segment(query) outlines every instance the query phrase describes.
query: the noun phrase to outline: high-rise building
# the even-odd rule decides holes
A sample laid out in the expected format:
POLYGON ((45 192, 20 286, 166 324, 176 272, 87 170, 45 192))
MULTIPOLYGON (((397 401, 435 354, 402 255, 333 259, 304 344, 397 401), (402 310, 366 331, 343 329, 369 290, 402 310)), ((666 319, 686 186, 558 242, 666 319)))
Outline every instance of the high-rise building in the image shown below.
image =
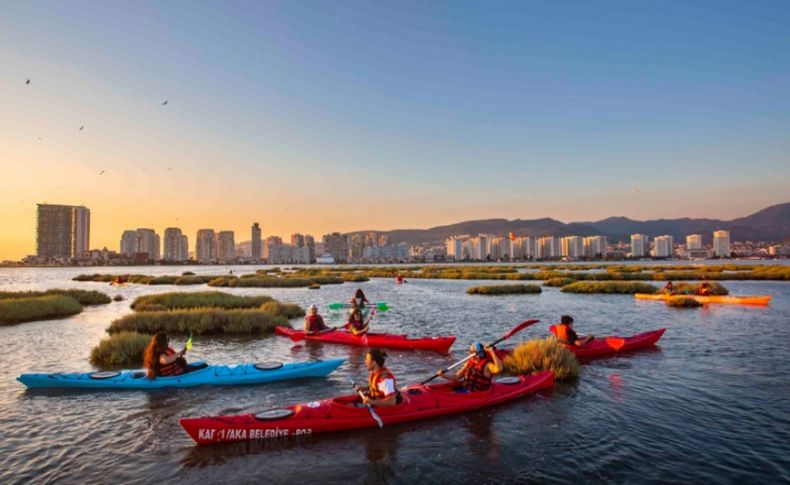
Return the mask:
POLYGON ((648 236, 641 234, 631 234, 631 256, 634 258, 640 258, 644 257, 647 253, 648 247, 648 236))
POLYGON ((460 261, 464 259, 463 253, 464 237, 462 236, 452 236, 445 241, 446 246, 447 256, 457 261, 460 261))
POLYGON ((331 254, 334 258, 335 263, 346 263, 348 260, 348 237, 337 232, 334 233, 323 235, 324 252, 331 254))
POLYGON ((350 261, 357 261, 362 259, 363 254, 363 250, 366 246, 367 238, 364 234, 360 233, 355 233, 350 236, 349 241, 349 255, 350 261))
POLYGON ((183 234, 180 228, 171 227, 164 230, 164 250, 163 259, 168 262, 183 262, 188 260, 188 243, 186 235, 183 234))
POLYGON ((220 262, 225 263, 229 263, 234 262, 236 258, 235 253, 235 236, 233 231, 220 231, 217 238, 217 257, 220 262))
POLYGON ((37 204, 37 232, 36 237, 37 257, 44 258, 83 259, 89 249, 90 231, 90 211, 86 207, 80 206, 52 205, 48 204, 37 204))
POLYGON ((605 258, 607 255, 607 249, 608 243, 606 237, 602 236, 592 236, 583 238, 583 246, 584 248, 583 253, 585 257, 592 258, 605 258))
POLYGON ((257 263, 261 261, 263 254, 262 245, 261 230, 259 225, 257 222, 252 225, 251 232, 251 260, 253 263, 257 263))
POLYGON ((137 251, 137 232, 133 230, 125 230, 122 234, 120 245, 120 254, 124 256, 133 256, 137 251))
POLYGON ((217 261, 217 239, 215 231, 212 229, 201 229, 197 231, 195 251, 195 259, 200 263, 213 263, 217 261))
POLYGON ((562 257, 570 259, 578 259, 582 257, 584 248, 583 238, 579 236, 567 236, 561 238, 560 242, 561 248, 561 253, 562 257))
POLYGON ((291 246, 296 247, 305 247, 305 239, 303 235, 299 233, 296 233, 291 235, 291 246))
POLYGON ((659 258, 665 258, 672 257, 674 252, 674 244, 673 237, 669 235, 662 235, 654 238, 654 243, 653 256, 659 258))
POLYGON ((718 230, 713 232, 713 245, 714 255, 717 257, 730 257, 731 252, 730 243, 730 232, 725 230, 718 230))
POLYGON ((703 242, 702 239, 702 235, 696 234, 686 235, 686 250, 697 250, 702 249, 703 242))
POLYGON ((553 236, 545 236, 537 239, 536 247, 536 259, 546 259, 557 258, 561 256, 561 248, 559 239, 553 236))
POLYGON ((523 259, 536 259, 537 255, 536 241, 534 237, 529 236, 519 237, 519 243, 521 247, 521 252, 523 259))
POLYGON ((160 258, 160 238, 153 229, 143 228, 138 228, 136 231, 136 244, 135 253, 146 255, 145 259, 152 261, 158 261, 160 258))
POLYGON ((316 263, 316 246, 315 241, 313 236, 308 234, 309 235, 305 235, 305 245, 308 249, 308 263, 316 263))

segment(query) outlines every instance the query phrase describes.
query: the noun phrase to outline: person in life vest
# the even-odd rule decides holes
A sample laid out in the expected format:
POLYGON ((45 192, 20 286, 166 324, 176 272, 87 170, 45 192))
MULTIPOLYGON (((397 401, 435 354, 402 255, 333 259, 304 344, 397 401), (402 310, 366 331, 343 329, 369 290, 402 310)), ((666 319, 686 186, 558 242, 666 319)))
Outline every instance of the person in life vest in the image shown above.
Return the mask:
POLYGON ((152 338, 145 350, 143 356, 144 365, 148 378, 153 379, 157 377, 164 377, 180 375, 195 369, 189 366, 183 356, 186 352, 186 348, 176 353, 169 345, 169 340, 167 336, 164 332, 158 332, 152 338))
POLYGON ((707 296, 711 294, 711 289, 712 291, 710 284, 706 281, 700 285, 700 286, 697 292, 697 295, 702 296, 707 296))
POLYGON ((395 377, 385 366, 386 352, 379 349, 370 349, 366 355, 365 364, 367 368, 370 372, 369 376, 367 389, 357 389, 363 393, 362 404, 369 404, 375 407, 390 407, 402 403, 402 398, 397 388, 395 377))
POLYGON ((351 307, 352 309, 356 309, 365 310, 365 304, 369 303, 362 289, 357 289, 354 296, 350 301, 351 307))
POLYGON ((304 317, 304 331, 306 335, 310 335, 322 332, 331 329, 325 324, 323 319, 319 313, 316 305, 312 304, 309 308, 308 314, 304 317))
POLYGON ((662 290, 665 294, 670 295, 670 296, 675 294, 675 290, 672 282, 668 281, 662 290))
POLYGON ((399 272, 396 276, 396 282, 397 284, 401 284, 404 282, 404 278, 403 277, 399 272))
POLYGON ((375 308, 371 313, 369 317, 365 320, 361 310, 358 308, 353 308, 350 313, 348 320, 345 326, 353 335, 358 336, 366 334, 369 329, 369 324, 375 313, 375 308))
POLYGON ((561 322, 555 326, 555 333, 558 340, 562 343, 568 345, 583 346, 595 339, 593 335, 587 336, 579 337, 573 326, 574 319, 568 315, 563 315, 561 318, 561 322))
POLYGON ((473 356, 457 373, 448 375, 443 371, 439 371, 438 375, 449 381, 456 382, 461 382, 462 386, 457 390, 463 392, 475 392, 488 390, 491 386, 493 376, 501 373, 504 367, 502 362, 496 353, 493 347, 483 345, 479 343, 475 343, 470 346, 469 351, 473 356))

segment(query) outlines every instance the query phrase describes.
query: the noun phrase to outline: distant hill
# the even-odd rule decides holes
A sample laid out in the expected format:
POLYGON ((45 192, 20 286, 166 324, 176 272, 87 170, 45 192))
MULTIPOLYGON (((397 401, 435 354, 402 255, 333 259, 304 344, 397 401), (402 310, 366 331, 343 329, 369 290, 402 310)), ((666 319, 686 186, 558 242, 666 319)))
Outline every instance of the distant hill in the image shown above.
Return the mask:
MULTIPOLYGON (((686 235, 698 233, 703 235, 703 240, 709 244, 712 239, 712 232, 719 229, 730 230, 732 241, 778 241, 790 239, 790 202, 769 207, 748 216, 728 221, 712 219, 695 219, 687 218, 638 221, 623 217, 612 217, 594 222, 576 222, 567 224, 550 218, 527 220, 490 219, 469 221, 426 229, 406 229, 374 232, 388 236, 389 240, 394 243, 405 242, 411 244, 442 241, 450 236, 463 234, 476 235, 481 233, 499 235, 507 235, 510 231, 519 236, 556 236, 577 235, 582 236, 603 235, 612 241, 628 241, 632 233, 642 233, 652 237, 665 234, 672 235, 678 243, 683 241, 686 235)), ((360 233, 369 231, 356 231, 348 234, 360 233)))

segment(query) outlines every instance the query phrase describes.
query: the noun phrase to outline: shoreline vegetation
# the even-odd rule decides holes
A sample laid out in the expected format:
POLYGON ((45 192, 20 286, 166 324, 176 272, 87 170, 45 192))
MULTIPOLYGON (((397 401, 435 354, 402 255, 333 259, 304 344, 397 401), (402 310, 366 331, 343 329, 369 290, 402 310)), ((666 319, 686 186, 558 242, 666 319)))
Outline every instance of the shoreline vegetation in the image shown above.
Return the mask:
POLYGON ((511 284, 507 285, 501 285, 475 286, 467 289, 467 293, 471 295, 484 295, 488 296, 514 294, 537 294, 542 292, 541 287, 537 285, 525 284, 511 284))
POLYGON ((130 306, 135 311, 113 321, 107 329, 109 336, 103 339, 91 350, 90 361, 97 366, 139 365, 141 356, 152 335, 161 331, 170 335, 184 336, 191 334, 205 336, 259 336, 272 334, 277 326, 290 327, 289 319, 305 316, 305 310, 297 305, 280 302, 268 296, 244 296, 212 291, 186 293, 176 292, 142 296, 135 299, 130 306))
MULTIPOLYGON (((742 281, 790 281, 790 266, 768 265, 743 265, 727 264, 700 266, 690 265, 611 265, 581 264, 537 265, 489 265, 459 266, 437 265, 384 267, 380 266, 304 267, 275 267, 241 275, 169 275, 157 276, 133 274, 121 274, 127 283, 155 285, 188 285, 207 284, 213 287, 308 288, 314 285, 340 284, 350 282, 364 282, 372 278, 394 278, 398 273, 406 279, 502 280, 517 281, 543 281, 544 286, 562 287, 578 281, 713 281, 737 280, 742 281)), ((74 281, 111 283, 119 274, 83 274, 75 277, 74 281)))
POLYGON ((96 291, 57 289, 52 289, 43 292, 37 291, 11 292, 0 292, 0 325, 10 325, 32 321, 56 319, 71 316, 82 312, 84 306, 106 304, 111 302, 110 296, 96 291))

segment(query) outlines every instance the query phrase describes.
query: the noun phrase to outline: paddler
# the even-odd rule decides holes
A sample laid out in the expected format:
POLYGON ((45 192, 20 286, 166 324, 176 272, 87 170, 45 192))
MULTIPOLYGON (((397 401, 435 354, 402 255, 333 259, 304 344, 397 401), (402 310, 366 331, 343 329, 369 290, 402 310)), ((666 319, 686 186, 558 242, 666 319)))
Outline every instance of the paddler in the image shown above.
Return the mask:
POLYGON ((201 366, 189 366, 183 356, 187 351, 186 347, 179 352, 175 352, 173 348, 169 346, 169 340, 167 336, 164 332, 157 332, 151 339, 143 354, 144 365, 148 378, 153 379, 157 377, 163 377, 180 375, 203 367, 201 366))
POLYGON ((350 301, 351 307, 352 309, 356 309, 365 310, 365 304, 369 302, 366 297, 362 289, 357 289, 354 296, 350 301))
POLYGON ((363 394, 363 404, 369 404, 375 407, 392 407, 402 402, 402 398, 397 388, 395 377, 385 366, 386 352, 376 348, 369 350, 366 355, 365 362, 367 368, 370 372, 367 389, 360 389, 363 394))
POLYGON ((665 294, 670 295, 675 295, 675 290, 672 282, 668 281, 662 290, 665 294))
POLYGON ((697 295, 702 296, 707 296, 711 294, 712 289, 710 285, 707 281, 704 281, 700 286, 697 292, 697 295))
POLYGON ((362 312, 359 308, 353 308, 350 313, 348 320, 345 326, 354 336, 360 336, 366 334, 369 329, 369 324, 375 313, 375 309, 365 321, 362 312))
POLYGON ((454 374, 447 375, 444 371, 439 371, 437 375, 447 380, 454 382, 460 382, 463 384, 455 391, 462 392, 471 392, 484 391, 489 389, 494 375, 500 374, 505 367, 493 347, 483 346, 480 342, 472 344, 469 348, 469 352, 472 356, 461 369, 454 374))
POLYGON ((330 329, 324 322, 322 316, 318 312, 318 308, 316 304, 311 304, 308 313, 304 319, 304 331, 306 335, 313 335, 330 329))
POLYGON ((569 345, 582 346, 587 344, 596 338, 592 335, 588 336, 579 337, 573 326, 574 319, 568 315, 561 315, 561 322, 555 326, 555 333, 557 338, 561 343, 569 345))

